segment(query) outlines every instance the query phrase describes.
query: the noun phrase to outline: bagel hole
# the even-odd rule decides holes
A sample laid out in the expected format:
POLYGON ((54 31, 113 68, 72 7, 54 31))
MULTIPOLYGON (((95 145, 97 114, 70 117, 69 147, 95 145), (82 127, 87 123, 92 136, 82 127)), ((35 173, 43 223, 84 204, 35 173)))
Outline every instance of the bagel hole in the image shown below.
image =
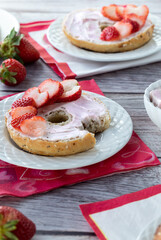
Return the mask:
POLYGON ((50 112, 47 118, 47 120, 51 123, 58 124, 62 124, 68 122, 69 118, 69 117, 66 113, 65 111, 61 110, 58 111, 50 112))
POLYGON ((99 25, 99 26, 102 32, 106 27, 110 26, 110 24, 100 22, 99 25))

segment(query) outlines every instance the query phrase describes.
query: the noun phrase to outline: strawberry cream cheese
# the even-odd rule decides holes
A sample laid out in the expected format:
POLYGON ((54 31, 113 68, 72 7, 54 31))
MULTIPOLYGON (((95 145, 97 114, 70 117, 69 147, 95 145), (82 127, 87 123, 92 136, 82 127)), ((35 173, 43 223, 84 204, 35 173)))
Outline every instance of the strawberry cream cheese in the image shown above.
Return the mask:
POLYGON ((115 22, 109 19, 108 19, 102 15, 100 10, 94 9, 85 9, 87 10, 82 10, 70 13, 66 18, 64 22, 64 25, 69 33, 78 39, 83 40, 94 42, 102 42, 99 38, 99 37, 101 33, 101 27, 104 26, 113 25, 114 23, 115 22))
POLYGON ((156 106, 160 108, 161 108, 161 88, 159 88, 152 90, 150 93, 150 98, 151 102, 155 105, 153 106, 156 106))
MULTIPOLYGON (((12 127, 11 122, 12 118, 8 111, 6 114, 7 122, 7 127, 20 134, 22 137, 27 136, 32 139, 37 139, 37 138, 49 141, 64 141, 64 140, 80 138, 84 137, 88 132, 86 129, 88 129, 91 121, 99 124, 100 126, 103 118, 107 113, 107 111, 103 103, 95 100, 95 98, 90 95, 82 95, 80 98, 73 102, 57 103, 39 108, 37 115, 43 117, 46 121, 47 125, 46 130, 43 136, 39 137, 33 137, 26 135, 12 127), (58 116, 59 114, 59 120, 58 116)), ((108 116, 109 120, 111 118, 108 116)))
POLYGON ((74 37, 79 40, 88 41, 92 43, 110 45, 111 43, 123 42, 127 40, 131 39, 135 37, 140 33, 145 31, 152 25, 151 20, 147 19, 143 27, 138 31, 132 34, 131 34, 127 37, 120 40, 113 41, 104 41, 100 39, 101 31, 102 33, 102 28, 105 27, 110 26, 115 24, 115 21, 113 21, 103 16, 100 10, 96 9, 85 9, 87 10, 82 10, 70 13, 66 18, 64 22, 64 25, 67 31, 74 37))

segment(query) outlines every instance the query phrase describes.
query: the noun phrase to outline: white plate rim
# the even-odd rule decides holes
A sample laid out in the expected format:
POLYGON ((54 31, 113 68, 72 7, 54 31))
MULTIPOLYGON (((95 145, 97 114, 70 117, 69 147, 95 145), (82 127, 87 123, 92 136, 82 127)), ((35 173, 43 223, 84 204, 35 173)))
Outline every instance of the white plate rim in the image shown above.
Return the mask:
MULTIPOLYGON (((110 155, 108 157, 106 153, 105 155, 107 156, 99 158, 101 159, 96 158, 93 160, 92 158, 92 162, 87 160, 85 165, 77 162, 77 161, 71 166, 61 167, 63 166, 48 168, 50 167, 45 167, 45 168, 28 165, 22 163, 20 159, 19 164, 18 164, 10 158, 6 159, 5 160, 1 153, 0 154, 0 158, 4 161, 18 166, 25 167, 33 169, 50 170, 61 170, 77 168, 88 166, 102 161, 108 158, 109 158, 121 150, 127 143, 131 137, 133 130, 133 124, 130 116, 126 110, 120 105, 114 101, 101 95, 94 93, 86 91, 83 91, 83 92, 92 94, 92 95, 97 97, 101 99, 101 101, 105 103, 105 101, 109 102, 111 104, 115 104, 115 106, 125 114, 128 120, 127 124, 130 126, 128 130, 128 135, 126 139, 126 141, 122 142, 118 149, 117 149, 110 155)), ((97 155, 99 152, 94 148, 85 152, 76 154, 74 155, 67 156, 65 157, 66 159, 75 158, 73 157, 78 158, 78 155, 86 155, 81 159, 85 158, 88 159, 88 157, 92 154, 93 149, 96 151, 97 155)), ((0 119, 0 132, 5 130, 4 122, 4 116, 1 116, 0 119)), ((26 154, 30 154, 27 156, 35 156, 38 158, 49 158, 45 156, 41 156, 28 153, 22 150, 18 149, 18 151, 23 151, 26 157, 26 154)), ((20 98, 22 95, 22 93, 18 94, 17 94, 8 98, 7 98, 11 104, 13 101, 14 96, 16 96, 16 99, 20 98)), ((3 111, 5 112, 9 109, 5 109, 4 104, 5 101, 8 101, 5 99, 1 101, 0 102, 0 109, 4 108, 3 109, 3 111)), ((1 139, 0 137, 0 142, 3 141, 2 137, 1 139)), ((8 136, 7 136, 9 139, 9 134, 7 132, 8 136)), ((57 157, 60 159, 61 159, 61 157, 57 157)), ((101 135, 104 133, 100 133, 101 135)), ((104 131, 108 131, 108 128, 107 130, 104 131)), ((36 157, 31 157, 34 158, 36 157)))
MULTIPOLYGON (((59 26, 61 30, 62 28, 62 23, 65 17, 65 15, 63 19, 63 17, 58 18, 53 22, 50 25, 47 31, 47 37, 49 41, 54 47, 68 55, 81 59, 93 61, 102 62, 114 62, 125 61, 134 60, 146 57, 151 55, 155 53, 159 50, 161 49, 161 40, 159 45, 154 38, 149 41, 148 43, 143 46, 139 48, 134 50, 121 53, 99 53, 90 51, 83 49, 82 49, 71 44, 67 38, 65 36, 62 30, 60 31, 63 37, 63 38, 71 49, 70 53, 67 49, 69 48, 65 48, 60 45, 59 43, 59 47, 53 40, 55 37, 51 38, 53 37, 50 36, 53 26, 58 23, 60 24, 59 26), (149 46, 152 42, 157 45, 155 48, 153 47, 150 48, 151 51, 149 51, 149 46), (78 53, 82 53, 84 52, 88 53, 85 58, 83 54, 79 55, 78 53), (106 54, 107 58, 108 59, 103 58, 99 58, 99 56, 105 56, 106 54), (144 47, 145 49, 145 50, 140 52, 144 47), (71 51, 76 49, 76 53, 75 55, 75 51, 71 51)), ((159 21, 161 20, 161 18, 158 17, 152 14, 150 14, 150 18, 155 22, 154 24, 159 21)))

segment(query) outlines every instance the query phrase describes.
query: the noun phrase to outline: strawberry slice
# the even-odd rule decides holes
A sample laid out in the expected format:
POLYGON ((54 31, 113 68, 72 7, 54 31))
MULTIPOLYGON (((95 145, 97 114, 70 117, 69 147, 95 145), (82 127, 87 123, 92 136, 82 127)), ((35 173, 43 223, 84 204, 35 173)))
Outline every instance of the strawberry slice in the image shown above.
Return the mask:
POLYGON ((79 98, 80 98, 82 91, 81 86, 77 86, 73 87, 73 89, 64 93, 58 100, 60 102, 68 102, 76 100, 79 98))
POLYGON ((116 23, 115 22, 114 26, 117 30, 119 32, 120 36, 121 39, 126 37, 130 35, 132 31, 133 27, 131 23, 122 21, 120 21, 116 23))
POLYGON ((20 126, 20 124, 23 120, 31 118, 36 115, 32 114, 34 113, 27 113, 25 114, 20 116, 16 118, 12 119, 11 124, 14 128, 19 128, 20 126))
POLYGON ((126 5, 117 5, 116 8, 116 13, 119 18, 122 19, 124 18, 124 11, 126 7, 126 5))
POLYGON ((31 106, 28 106, 24 107, 19 107, 12 109, 10 113, 12 117, 12 119, 14 119, 27 113, 31 113, 35 115, 37 114, 37 109, 35 107, 31 106))
POLYGON ((144 26, 146 19, 144 17, 136 15, 137 14, 128 14, 126 17, 126 19, 129 19, 138 23, 140 27, 140 28, 144 26))
MULTIPOLYGON (((125 8, 137 8, 137 6, 133 4, 128 4, 123 6, 125 6, 125 8)), ((125 10, 125 9, 124 8, 124 10, 125 10)), ((124 11, 124 13, 125 13, 125 12, 124 11)))
POLYGON ((33 137, 39 137, 44 135, 46 128, 46 120, 43 118, 39 116, 35 116, 29 119, 25 119, 24 121, 21 121, 20 126, 21 131, 25 134, 33 137))
POLYGON ((29 98, 23 98, 19 99, 14 102, 13 103, 11 107, 12 108, 23 107, 28 106, 32 106, 36 107, 36 106, 35 102, 33 98, 27 97, 29 98))
POLYGON ((41 83, 38 88, 39 88, 39 90, 41 93, 47 91, 49 94, 49 99, 52 99, 54 101, 60 97, 58 96, 61 96, 62 95, 64 90, 63 87, 59 81, 54 80, 50 79, 47 79, 41 83))
POLYGON ((149 8, 145 5, 144 5, 137 7, 134 5, 128 4, 130 5, 127 5, 124 11, 124 16, 128 16, 130 14, 135 14, 140 17, 142 17, 146 20, 147 17, 149 13, 149 8))
POLYGON ((120 36, 120 35, 117 29, 113 26, 111 26, 104 28, 104 29, 101 34, 100 39, 104 41, 111 41, 118 40, 120 36))
POLYGON ((59 97, 58 102, 67 102, 76 100, 81 97, 82 90, 80 85, 78 84, 77 80, 65 80, 60 83, 62 84, 64 91, 64 93, 59 97))
POLYGON ((64 92, 66 92, 70 90, 75 86, 79 86, 79 84, 77 80, 73 79, 68 79, 70 80, 65 80, 61 82, 62 86, 63 86, 64 92))
POLYGON ((101 12, 103 15, 103 16, 108 18, 114 21, 120 21, 122 19, 116 12, 117 5, 113 4, 112 4, 108 6, 103 6, 101 10, 101 12))
POLYGON ((48 102, 49 98, 49 93, 46 91, 41 93, 38 87, 35 87, 28 89, 23 96, 23 98, 29 97, 33 98, 36 104, 37 109, 38 108, 44 105, 48 102))
POLYGON ((132 20, 127 18, 128 19, 124 19, 123 22, 127 22, 131 24, 132 26, 132 32, 130 33, 134 33, 137 32, 140 28, 140 26, 138 22, 132 20))

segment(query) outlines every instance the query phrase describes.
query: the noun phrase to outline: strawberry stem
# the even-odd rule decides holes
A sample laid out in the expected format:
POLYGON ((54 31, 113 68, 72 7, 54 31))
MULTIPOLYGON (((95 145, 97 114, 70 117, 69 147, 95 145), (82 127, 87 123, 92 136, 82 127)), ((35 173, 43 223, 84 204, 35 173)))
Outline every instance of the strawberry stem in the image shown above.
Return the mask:
POLYGON ((13 28, 10 33, 11 34, 7 35, 3 42, 1 43, 0 48, 0 57, 4 58, 2 59, 12 58, 16 59, 22 63, 23 63, 22 59, 19 56, 19 51, 17 47, 18 46, 20 45, 20 42, 24 35, 22 34, 18 34, 15 30, 14 28, 13 28))
POLYGON ((7 68, 3 62, 2 64, 2 68, 0 70, 0 77, 2 82, 4 83, 6 81, 13 84, 16 84, 17 82, 16 78, 13 77, 15 76, 18 74, 15 72, 10 72, 9 69, 10 66, 7 66, 7 68))
POLYGON ((12 240, 19 240, 14 233, 11 232, 15 230, 16 230, 17 227, 16 226, 19 221, 20 220, 14 220, 8 221, 8 222, 4 224, 3 219, 4 221, 3 216, 4 215, 0 214, 0 239, 5 240, 7 239, 12 240))

